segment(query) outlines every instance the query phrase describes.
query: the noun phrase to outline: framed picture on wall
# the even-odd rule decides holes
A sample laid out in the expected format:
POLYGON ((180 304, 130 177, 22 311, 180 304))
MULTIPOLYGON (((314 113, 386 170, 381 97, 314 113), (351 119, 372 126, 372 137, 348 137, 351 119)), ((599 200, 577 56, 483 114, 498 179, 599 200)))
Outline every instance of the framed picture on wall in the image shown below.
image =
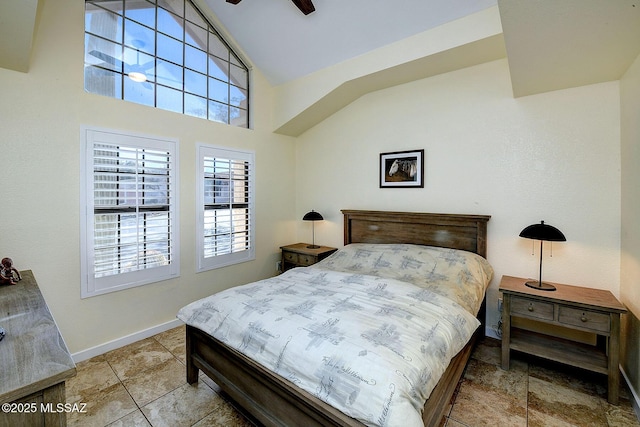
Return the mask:
POLYGON ((420 150, 380 153, 380 188, 424 188, 424 149, 420 150))

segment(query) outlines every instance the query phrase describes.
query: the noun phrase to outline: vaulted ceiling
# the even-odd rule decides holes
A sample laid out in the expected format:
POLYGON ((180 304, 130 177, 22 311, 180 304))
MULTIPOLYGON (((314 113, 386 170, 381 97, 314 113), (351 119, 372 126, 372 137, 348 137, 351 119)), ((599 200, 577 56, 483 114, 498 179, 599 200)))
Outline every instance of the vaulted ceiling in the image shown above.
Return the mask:
POLYGON ((24 72, 28 72, 34 34, 36 29, 36 19, 38 15, 38 7, 42 5, 42 0, 22 0, 18 1, 6 1, 0 2, 0 68, 4 68, 24 72))
POLYGON ((235 6, 223 0, 202 0, 202 4, 209 8, 250 59, 274 86, 281 84, 424 31, 471 14, 495 5, 497 0, 404 0, 397 2, 386 0, 314 0, 315 11, 305 17, 290 0, 244 0, 235 6))
POLYGON ((314 0, 316 11, 304 16, 290 0, 245 0, 236 6, 221 0, 202 0, 250 59, 266 76, 273 85, 278 85, 402 39, 498 4, 515 97, 519 96, 619 79, 640 52, 640 0, 476 0, 404 0, 400 3, 383 0, 352 0, 346 1, 314 0))
MULTIPOLYGON (((291 0, 243 0, 238 5, 222 0, 196 0, 197 4, 213 16, 224 33, 229 34, 252 64, 261 71, 272 85, 281 85, 318 70, 363 54, 370 51, 496 5, 499 9, 514 95, 519 96, 619 79, 640 52, 640 0, 404 0, 400 3, 386 0, 313 0, 315 11, 307 15, 302 14, 291 0)), ((33 40, 37 27, 38 11, 44 0, 22 0, 0 2, 0 67, 28 73, 33 40)))
POLYGON ((640 0, 498 0, 514 95, 521 96, 620 79, 640 53, 640 0))

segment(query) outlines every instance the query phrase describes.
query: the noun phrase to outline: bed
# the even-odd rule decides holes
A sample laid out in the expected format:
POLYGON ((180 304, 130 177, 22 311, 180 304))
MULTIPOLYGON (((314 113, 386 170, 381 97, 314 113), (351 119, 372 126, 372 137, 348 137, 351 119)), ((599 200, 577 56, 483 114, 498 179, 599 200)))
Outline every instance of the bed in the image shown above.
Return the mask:
MULTIPOLYGON (((315 388, 309 387, 307 379, 278 368, 280 376, 257 361, 280 334, 271 332, 255 320, 246 328, 255 330, 249 339, 245 337, 239 347, 242 351, 226 344, 212 335, 224 336, 222 323, 214 330, 205 331, 203 317, 215 317, 220 300, 214 303, 208 301, 193 303, 181 310, 178 317, 186 322, 187 382, 192 384, 198 381, 198 374, 201 370, 254 419, 267 426, 361 426, 365 424, 394 425, 404 410, 402 406, 392 411, 384 408, 372 415, 371 419, 348 415, 335 407, 332 400, 319 391, 333 387, 333 396, 344 397, 347 403, 367 401, 353 383, 375 382, 371 373, 364 374, 350 364, 342 362, 341 374, 345 372, 354 380, 333 384, 320 384, 315 388), (388 412, 394 412, 397 419, 387 418, 388 412)), ((335 275, 338 280, 354 287, 362 275, 375 282, 369 285, 380 290, 380 283, 405 286, 404 282, 390 277, 379 278, 351 271, 347 273, 333 270, 345 252, 357 256, 370 248, 403 249, 414 250, 413 245, 428 246, 430 251, 440 248, 478 254, 486 264, 486 240, 488 216, 352 210, 344 210, 344 248, 314 266, 290 270, 275 281, 284 283, 278 292, 297 288, 286 281, 295 279, 288 275, 326 279, 335 275)), ((476 339, 484 333, 485 302, 484 293, 491 278, 492 271, 488 265, 484 284, 477 299, 463 310, 472 312, 473 326, 469 320, 461 321, 469 331, 460 349, 446 358, 451 359, 429 386, 430 392, 419 416, 422 425, 435 426, 440 425, 469 358, 476 339)), ((387 350, 400 355, 400 351, 392 345, 379 345, 381 341, 377 341, 360 355, 377 358, 387 350)), ((272 284, 269 279, 231 291, 235 295, 267 291, 272 284)), ((446 312, 465 304, 441 303, 440 296, 430 293, 428 304, 442 305, 446 312)), ((306 350, 317 350, 322 353, 317 338, 307 344, 306 350)), ((361 340, 371 342, 370 332, 356 332, 361 340)), ((335 368, 338 362, 321 354, 325 364, 335 368)), ((411 305, 411 311, 421 310, 420 303, 411 305)), ((247 304, 249 300, 240 300, 235 306, 247 304)), ((325 289, 317 281, 313 289, 325 289)), ((390 392, 389 403, 396 392, 395 388, 390 392)), ((321 313, 337 310, 334 305, 321 313)), ((416 356, 411 352, 411 357, 401 356, 412 361, 416 356)), ((299 330, 311 328, 300 323, 299 330)), ((288 353, 301 354, 293 350, 292 343, 288 353)), ((254 313, 257 308, 253 307, 245 313, 254 313)), ((274 297, 260 299, 270 303, 274 297)), ((369 363, 359 365, 365 371, 369 363)), ((455 320, 467 315, 457 314, 455 320)), ((224 298, 234 298, 228 292, 224 298)), ((407 394, 398 389, 397 395, 407 394)), ((410 384, 415 379, 406 379, 410 384)), ((442 312, 440 318, 447 317, 442 312)))

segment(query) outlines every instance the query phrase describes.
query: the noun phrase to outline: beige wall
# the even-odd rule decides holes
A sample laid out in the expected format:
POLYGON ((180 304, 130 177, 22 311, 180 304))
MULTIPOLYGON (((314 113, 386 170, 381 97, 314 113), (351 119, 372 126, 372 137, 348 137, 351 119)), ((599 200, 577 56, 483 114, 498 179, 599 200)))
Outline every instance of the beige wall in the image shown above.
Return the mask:
MULTIPOLYGON (((635 392, 636 402, 640 393, 640 233, 640 167, 640 112, 640 57, 638 57, 622 79, 621 84, 621 111, 622 181, 621 244, 621 277, 620 292, 622 300, 629 310, 629 314, 623 318, 623 333, 625 337, 623 341, 622 365, 625 373, 635 392)), ((640 408, 636 408, 639 414, 640 408)))
POLYGON ((487 45, 477 42, 501 35, 502 29, 498 7, 495 6, 447 23, 349 59, 337 64, 276 87, 274 122, 274 128, 279 129, 291 127, 296 129, 309 123, 318 123, 325 115, 326 111, 334 112, 364 92, 390 86, 392 82, 405 82, 420 75, 426 77, 440 71, 460 68, 462 64, 472 60, 474 64, 506 56, 502 40, 498 49, 492 42, 487 45), (471 45, 473 54, 469 55, 456 48, 471 45), (320 117, 302 118, 308 113, 307 108, 320 117), (443 56, 439 54, 456 50, 456 54, 443 56))
MULTIPOLYGON (((275 134, 271 131, 293 114, 282 101, 289 97, 295 106, 306 99, 290 87, 271 89, 257 70, 253 72, 254 130, 240 129, 85 93, 82 86, 82 59, 83 3, 73 0, 44 0, 35 38, 30 71, 25 74, 0 68, 0 146, 5 157, 0 175, 5 190, 0 226, 0 256, 12 256, 20 269, 32 269, 72 352, 79 352, 170 321, 182 305, 212 292, 273 274, 279 245, 311 239, 311 226, 299 220, 306 211, 316 208, 327 220, 316 225, 317 243, 342 246, 342 208, 382 209, 489 214, 489 258, 497 273, 489 292, 489 328, 497 323, 497 284, 502 274, 536 276, 538 256, 531 256, 531 243, 516 236, 524 226, 542 219, 562 229, 569 242, 554 244, 552 258, 544 257, 545 279, 609 289, 623 300, 634 314, 626 318, 625 370, 638 391, 640 366, 638 344, 640 257, 638 222, 640 207, 638 162, 640 75, 638 60, 623 80, 516 99, 511 94, 507 60, 500 60, 375 92, 362 97, 295 139, 275 134), (79 277, 79 149, 81 125, 113 128, 180 139, 181 278, 81 301, 79 277), (195 142, 255 150, 257 165, 257 259, 249 263, 195 275, 195 142), (425 148, 426 162, 425 189, 379 189, 378 166, 380 152, 425 148), (620 137, 622 119, 622 188, 620 137), (622 214, 622 256, 620 218, 622 214)), ((335 87, 339 66, 312 75, 319 87, 335 87)), ((486 34, 494 32, 495 20, 488 12, 486 34)))
POLYGON ((280 245, 290 243, 295 239, 294 213, 294 139, 274 134, 270 130, 272 90, 258 72, 253 74, 254 130, 241 129, 87 93, 83 89, 83 43, 84 3, 76 0, 45 0, 37 28, 29 73, 0 69, 0 144, 4 160, 0 172, 3 194, 0 228, 0 256, 11 256, 18 269, 32 269, 72 354, 174 320, 177 310, 187 303, 221 289, 274 274, 280 245), (87 299, 80 300, 79 237, 80 125, 95 126, 163 136, 179 139, 180 188, 181 278, 87 299), (257 260, 248 263, 195 275, 195 146, 197 142, 254 150, 256 154, 256 226, 257 260))
MULTIPOLYGON (((539 252, 532 256, 532 243, 517 236, 524 226, 543 220, 562 229, 568 242, 553 244, 553 257, 544 257, 544 279, 607 289, 619 296, 620 195, 619 83, 612 82, 516 99, 512 97, 507 60, 493 62, 441 75, 366 95, 300 136, 296 153, 297 175, 296 215, 300 217, 309 209, 317 209, 328 220, 316 225, 316 243, 338 246, 342 244, 342 221, 340 209, 374 209, 489 214, 488 257, 495 269, 496 276, 489 291, 489 327, 497 323, 498 281, 503 274, 537 277, 539 252), (425 149, 425 187, 421 189, 379 189, 378 164, 380 152, 425 149)), ((298 224, 300 238, 306 238, 312 232, 307 224, 298 224)))

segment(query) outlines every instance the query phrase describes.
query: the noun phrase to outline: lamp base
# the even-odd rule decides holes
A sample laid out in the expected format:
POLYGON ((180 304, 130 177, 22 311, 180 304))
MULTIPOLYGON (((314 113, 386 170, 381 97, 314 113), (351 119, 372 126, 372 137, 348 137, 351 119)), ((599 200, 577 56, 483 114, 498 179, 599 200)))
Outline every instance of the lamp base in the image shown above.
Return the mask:
POLYGON ((525 285, 531 288, 540 290, 549 291, 555 291, 556 289, 557 288, 553 285, 545 282, 535 281, 533 280, 525 282, 525 285))
POLYGON ((311 244, 313 245, 307 245, 306 247, 310 249, 317 249, 321 247, 322 246, 311 244))

